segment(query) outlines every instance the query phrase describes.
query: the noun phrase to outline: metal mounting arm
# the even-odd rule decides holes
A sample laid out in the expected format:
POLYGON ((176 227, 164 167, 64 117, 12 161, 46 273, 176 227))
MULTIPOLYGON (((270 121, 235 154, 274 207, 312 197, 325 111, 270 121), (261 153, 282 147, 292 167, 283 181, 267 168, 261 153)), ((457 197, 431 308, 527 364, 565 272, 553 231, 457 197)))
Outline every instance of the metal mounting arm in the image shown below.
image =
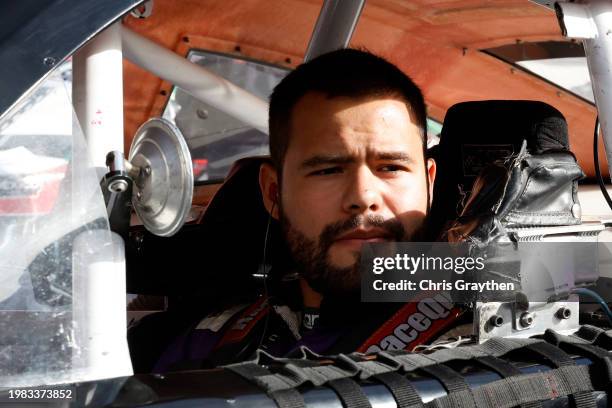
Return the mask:
POLYGON ((575 2, 556 2, 555 9, 564 36, 583 40, 593 91, 599 115, 609 169, 612 176, 612 2, 608 0, 585 0, 579 3, 575 2))

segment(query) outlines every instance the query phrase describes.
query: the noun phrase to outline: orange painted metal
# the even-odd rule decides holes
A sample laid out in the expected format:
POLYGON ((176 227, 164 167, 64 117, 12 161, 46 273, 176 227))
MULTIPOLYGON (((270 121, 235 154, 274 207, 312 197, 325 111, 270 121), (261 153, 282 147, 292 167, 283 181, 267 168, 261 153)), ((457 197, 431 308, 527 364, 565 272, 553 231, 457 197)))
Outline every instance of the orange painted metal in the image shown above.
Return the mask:
MULTIPOLYGON (((481 52, 482 49, 523 41, 562 40, 556 17, 551 10, 525 0, 368 0, 351 43, 352 47, 364 47, 394 62, 420 85, 426 97, 430 115, 441 122, 449 106, 461 101, 492 99, 532 99, 547 102, 562 111, 569 123, 571 147, 588 176, 595 175, 592 160, 592 136, 596 110, 592 105, 548 83, 481 52)), ((126 25, 156 42, 184 56, 191 47, 238 55, 285 66, 294 66, 301 62, 321 6, 321 0, 155 0, 153 15, 147 19, 125 18, 126 25)), ((125 139, 127 148, 135 131, 149 116, 160 115, 172 87, 130 63, 125 61, 125 139)), ((607 174, 606 156, 602 153, 600 157, 602 171, 607 174)))

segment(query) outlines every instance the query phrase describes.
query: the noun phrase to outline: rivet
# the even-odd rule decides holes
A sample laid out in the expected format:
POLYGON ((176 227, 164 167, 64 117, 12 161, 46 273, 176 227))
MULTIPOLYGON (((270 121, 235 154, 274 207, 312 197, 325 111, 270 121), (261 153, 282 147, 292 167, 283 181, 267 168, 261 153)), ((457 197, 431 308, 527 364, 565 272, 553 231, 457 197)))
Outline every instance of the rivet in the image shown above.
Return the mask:
POLYGON ((209 115, 208 111, 204 109, 201 108, 196 110, 196 115, 201 119, 207 119, 209 115))
POLYGON ((109 191, 113 192, 114 193, 120 193, 126 191, 128 187, 128 183, 124 180, 123 179, 119 179, 111 182, 108 186, 109 191))

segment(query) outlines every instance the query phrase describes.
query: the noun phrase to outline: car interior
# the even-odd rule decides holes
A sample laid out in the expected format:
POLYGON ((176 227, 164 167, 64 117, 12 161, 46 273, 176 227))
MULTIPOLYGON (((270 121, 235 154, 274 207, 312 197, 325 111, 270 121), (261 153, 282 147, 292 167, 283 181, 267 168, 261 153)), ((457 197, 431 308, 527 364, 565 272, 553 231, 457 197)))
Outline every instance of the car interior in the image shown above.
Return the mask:
MULTIPOLYGON (((124 239, 124 263, 127 301, 127 341, 134 377, 124 377, 119 385, 92 386, 98 394, 113 388, 111 406, 138 406, 199 397, 216 406, 302 406, 332 401, 338 406, 371 407, 368 399, 382 401, 390 394, 397 406, 478 406, 477 400, 492 406, 541 406, 552 395, 561 399, 561 405, 582 407, 605 406, 612 382, 609 351, 612 347, 612 313, 604 298, 612 296, 612 221, 604 194, 610 177, 604 143, 599 136, 599 118, 583 44, 567 35, 558 6, 546 0, 510 0, 498 2, 467 0, 432 1, 368 0, 347 15, 336 14, 337 29, 346 28, 344 45, 366 49, 389 59, 422 88, 427 105, 427 155, 438 164, 427 228, 429 241, 470 244, 477 251, 491 245, 505 248, 530 247, 546 241, 576 244, 577 251, 564 254, 547 253, 542 262, 531 265, 541 279, 526 280, 516 262, 499 250, 504 280, 524 283, 526 292, 541 284, 548 297, 535 301, 521 294, 502 300, 475 296, 460 300, 471 309, 473 344, 461 348, 463 338, 415 353, 384 351, 375 356, 352 353, 325 357, 304 349, 302 358, 277 358, 260 351, 250 360, 202 374, 190 369, 171 375, 150 375, 159 357, 177 337, 209 313, 240 302, 250 302, 289 279, 281 273, 292 266, 279 224, 265 210, 259 184, 259 166, 270 162, 265 114, 270 92, 290 70, 312 57, 319 41, 325 43, 325 18, 334 19, 334 0, 154 0, 124 4, 125 14, 102 7, 79 13, 109 12, 109 16, 86 48, 84 40, 60 61, 45 58, 43 65, 61 67, 64 87, 74 90, 83 85, 83 57, 102 42, 100 33, 116 33, 124 50, 118 66, 122 102, 120 146, 108 152, 99 182, 109 220, 97 218, 45 246, 29 265, 24 279, 39 305, 64 312, 51 346, 62 350, 57 370, 75 365, 63 326, 73 321, 63 310, 73 306, 74 272, 81 251, 93 257, 96 250, 78 247, 75 238, 98 228, 114 232, 124 239), (189 202, 176 205, 171 233, 151 229, 152 180, 169 180, 179 174, 187 190, 166 186, 165 196, 189 202), (574 255, 576 273, 559 281, 545 275, 546 261, 574 255), (216 88, 244 92, 231 103, 233 112, 200 96, 216 88), (173 55, 163 62, 147 62, 169 75, 158 75, 140 58, 161 49, 173 55), (153 153, 136 150, 142 140, 166 146, 153 153), (179 170, 171 170, 165 157, 190 158, 179 170), (179 72, 199 72, 179 85, 168 79, 179 72), (177 57, 191 64, 192 71, 168 63, 177 57), (577 245, 605 243, 594 258, 590 247, 577 245), (204 77, 215 86, 193 86, 204 77), (159 124, 171 128, 156 134, 159 124), (592 375, 598 369, 606 375, 592 375)), ((22 339, 14 330, 0 345, 16 355, 22 350, 7 343, 35 343, 35 331, 46 315, 37 309, 25 321, 22 339)), ((70 93, 70 126, 80 120, 84 135, 109 121, 100 108, 88 123, 70 93)), ((0 150, 21 143, 18 135, 4 136, 0 125, 0 150)), ((38 66, 32 88, 54 70, 38 66)), ((53 147, 59 156, 71 155, 71 147, 53 147)), ((6 334, 17 317, 0 324, 6 334)), ((91 26, 78 31, 90 40, 91 26)), ((92 291, 100 289, 91 282, 80 283, 92 291)), ((17 102, 0 99, 0 109, 17 102)), ((326 39, 343 36, 333 29, 326 39)), ((29 371, 26 359, 18 369, 29 371)), ((113 272, 123 280, 123 269, 113 272)))

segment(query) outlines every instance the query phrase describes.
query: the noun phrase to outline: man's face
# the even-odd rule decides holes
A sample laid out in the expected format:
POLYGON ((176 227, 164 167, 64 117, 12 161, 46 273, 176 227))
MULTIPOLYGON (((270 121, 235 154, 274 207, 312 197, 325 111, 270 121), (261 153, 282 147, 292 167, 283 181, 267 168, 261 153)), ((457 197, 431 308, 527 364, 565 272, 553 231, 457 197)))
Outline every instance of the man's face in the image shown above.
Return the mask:
POLYGON ((280 217, 282 228, 299 271, 314 289, 321 293, 345 292, 358 289, 360 280, 358 263, 362 244, 369 243, 418 239, 429 207, 428 180, 433 184, 435 165, 431 160, 426 167, 419 129, 411 119, 409 110, 403 101, 392 97, 374 98, 327 98, 324 94, 311 92, 305 95, 295 106, 292 114, 290 140, 284 161, 280 191, 280 217))

